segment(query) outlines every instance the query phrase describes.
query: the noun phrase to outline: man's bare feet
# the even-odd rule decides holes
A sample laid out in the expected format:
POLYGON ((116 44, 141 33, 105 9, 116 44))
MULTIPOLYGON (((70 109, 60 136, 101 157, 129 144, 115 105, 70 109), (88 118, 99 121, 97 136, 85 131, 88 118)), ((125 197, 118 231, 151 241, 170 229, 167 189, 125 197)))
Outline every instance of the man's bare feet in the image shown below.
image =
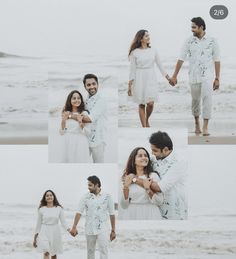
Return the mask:
POLYGON ((200 128, 200 125, 199 124, 195 124, 195 134, 199 135, 199 134, 203 133, 202 132, 200 128))
POLYGON ((203 136, 209 136, 210 134, 208 131, 208 129, 204 129, 203 127, 203 136))
POLYGON ((208 131, 208 125, 209 119, 204 119, 203 124, 203 136, 209 136, 210 135, 208 131))

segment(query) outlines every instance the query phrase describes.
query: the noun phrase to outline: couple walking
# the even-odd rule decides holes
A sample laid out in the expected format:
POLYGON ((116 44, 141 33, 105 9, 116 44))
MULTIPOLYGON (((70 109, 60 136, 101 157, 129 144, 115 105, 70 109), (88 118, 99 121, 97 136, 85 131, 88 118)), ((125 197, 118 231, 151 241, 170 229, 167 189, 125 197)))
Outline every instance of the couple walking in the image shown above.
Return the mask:
POLYGON ((187 205, 185 185, 186 183, 186 170, 187 168, 185 160, 181 158, 173 148, 172 140, 166 132, 159 131, 152 134, 149 139, 150 147, 152 151, 153 157, 150 156, 148 151, 143 147, 136 147, 131 153, 128 159, 127 164, 122 177, 122 181, 123 185, 120 202, 121 208, 119 215, 120 219, 129 220, 156 220, 160 219, 175 220, 180 220, 187 219, 187 205))
POLYGON ((87 259, 95 259, 95 252, 96 244, 97 242, 101 259, 108 259, 108 252, 109 240, 111 241, 116 238, 115 227, 115 221, 114 204, 110 195, 102 192, 100 179, 96 176, 88 176, 88 188, 89 192, 83 196, 79 203, 78 209, 74 219, 73 225, 70 229, 66 223, 63 207, 59 203, 55 194, 52 190, 47 190, 42 197, 38 211, 38 216, 33 243, 33 245, 38 251, 43 253, 45 259, 53 259, 57 259, 57 255, 63 253, 62 239, 59 224, 60 220, 62 227, 74 237, 78 234, 77 228, 76 228, 84 211, 86 220, 85 225, 85 231, 87 243, 87 259), (110 218, 111 230, 109 235, 108 222, 108 218, 110 218))
POLYGON ((76 90, 72 91, 68 96, 62 112, 62 117, 61 122, 60 133, 62 137, 62 155, 61 162, 66 163, 89 163, 91 154, 94 163, 104 163, 104 157, 105 145, 107 114, 106 102, 100 94, 98 90, 99 86, 97 76, 93 74, 86 74, 83 79, 83 83, 86 91, 88 92, 88 96, 85 102, 81 93, 76 90))
POLYGON ((216 90, 219 89, 220 66, 219 49, 218 45, 215 39, 206 34, 206 26, 204 20, 200 17, 196 17, 191 20, 192 24, 191 26, 193 35, 188 39, 187 39, 182 48, 180 57, 176 64, 175 70, 172 77, 169 76, 162 65, 159 57, 155 49, 150 46, 150 37, 147 30, 141 30, 137 32, 129 50, 130 67, 130 71, 128 87, 128 95, 133 97, 134 102, 139 103, 139 115, 142 127, 149 127, 149 119, 153 111, 154 104, 157 100, 157 79, 154 68, 155 62, 161 73, 168 81, 171 86, 175 86, 177 83, 177 76, 185 60, 189 58, 189 80, 192 98, 192 114, 195 120, 195 133, 205 136, 209 136, 208 127, 208 122, 211 117, 212 103, 212 90, 216 90), (199 117, 201 113, 201 98, 202 100, 203 129, 201 127, 199 117), (213 66, 215 69, 215 79, 213 75, 213 66))

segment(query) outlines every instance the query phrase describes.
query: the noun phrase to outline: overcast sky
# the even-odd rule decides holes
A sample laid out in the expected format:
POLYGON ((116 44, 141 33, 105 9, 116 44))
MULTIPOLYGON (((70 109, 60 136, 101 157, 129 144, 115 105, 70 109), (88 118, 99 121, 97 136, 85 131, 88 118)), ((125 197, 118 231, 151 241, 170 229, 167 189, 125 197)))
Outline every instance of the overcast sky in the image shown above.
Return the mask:
POLYGON ((178 56, 179 49, 186 37, 191 36, 190 27, 190 19, 195 16, 202 16, 206 21, 208 33, 218 38, 222 49, 223 56, 228 56, 233 54, 236 38, 233 32, 236 21, 236 1, 226 0, 219 1, 229 8, 229 16, 224 20, 213 20, 209 14, 209 10, 217 2, 214 0, 181 0, 177 1, 167 0, 150 0, 146 1, 140 0, 52 0, 0 0, 1 5, 0 12, 0 33, 1 37, 0 50, 11 53, 29 55, 56 55, 59 53, 65 55, 76 53, 85 55, 97 53, 99 55, 105 54, 114 55, 126 55, 131 41, 137 30, 144 28, 150 31, 152 45, 156 47, 162 54, 161 56, 178 56))

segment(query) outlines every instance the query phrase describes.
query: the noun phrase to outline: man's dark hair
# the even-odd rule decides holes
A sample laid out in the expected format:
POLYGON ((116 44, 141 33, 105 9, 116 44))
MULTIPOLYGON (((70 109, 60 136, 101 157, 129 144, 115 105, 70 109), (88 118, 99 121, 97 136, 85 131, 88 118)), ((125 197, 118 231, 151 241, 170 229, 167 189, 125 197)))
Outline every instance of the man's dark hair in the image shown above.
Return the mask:
POLYGON ((198 27, 201 27, 202 25, 204 32, 206 29, 205 21, 200 17, 195 17, 193 18, 192 18, 191 22, 195 23, 198 27))
POLYGON ((98 184, 99 187, 101 187, 101 183, 99 178, 97 176, 93 175, 94 176, 90 176, 86 179, 89 181, 93 183, 94 185, 98 184))
POLYGON ((169 150, 173 150, 173 144, 171 139, 167 133, 165 132, 158 131, 158 132, 153 133, 149 139, 150 144, 154 145, 155 147, 160 149, 163 150, 166 146, 169 150))
POLYGON ((89 79, 95 79, 95 80, 97 83, 98 85, 98 77, 96 75, 92 74, 86 74, 83 79, 83 83, 85 87, 86 80, 89 79))

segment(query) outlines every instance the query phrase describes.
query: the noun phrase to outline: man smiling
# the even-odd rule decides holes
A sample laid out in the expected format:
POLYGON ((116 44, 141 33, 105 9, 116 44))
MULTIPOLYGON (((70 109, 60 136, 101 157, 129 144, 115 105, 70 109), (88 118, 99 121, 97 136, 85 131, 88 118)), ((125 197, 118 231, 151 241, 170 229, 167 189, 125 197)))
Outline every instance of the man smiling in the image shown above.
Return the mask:
POLYGON ((200 17, 196 17, 191 20, 192 24, 191 26, 193 35, 186 41, 183 47, 173 75, 170 79, 170 85, 175 86, 177 82, 177 76, 184 62, 188 57, 189 61, 189 80, 191 89, 192 101, 192 113, 194 117, 195 121, 195 132, 197 135, 202 133, 204 137, 210 135, 208 131, 208 122, 211 117, 212 103, 212 90, 216 90, 219 89, 220 65, 219 48, 217 42, 214 38, 207 35, 205 31, 206 27, 204 20, 200 17), (201 108, 200 104, 202 98, 202 109, 203 125, 203 129, 201 130, 199 118, 201 112, 201 108), (213 69, 213 65, 215 69, 215 79, 214 79, 213 69))
MULTIPOLYGON (((161 180, 157 183, 150 181, 145 183, 145 185, 149 185, 152 191, 157 192, 155 193, 162 192, 164 195, 164 203, 160 207, 161 214, 163 219, 179 220, 187 218, 187 203, 185 190, 186 174, 187 165, 184 159, 180 159, 179 157, 173 149, 173 144, 171 139, 167 133, 159 131, 152 134, 149 140, 151 147, 152 153, 155 157, 152 162, 153 162, 154 168, 160 175, 161 180)), ((148 186, 145 187, 148 188, 148 186)))
POLYGON ((86 74, 83 79, 83 83, 85 88, 88 93, 88 96, 85 102, 85 107, 89 112, 88 116, 83 116, 83 122, 87 123, 91 123, 91 134, 89 135, 89 139, 90 153, 92 154, 93 162, 96 163, 104 163, 104 156, 106 141, 107 113, 106 101, 104 99, 98 92, 99 85, 97 76, 93 74, 86 74))

